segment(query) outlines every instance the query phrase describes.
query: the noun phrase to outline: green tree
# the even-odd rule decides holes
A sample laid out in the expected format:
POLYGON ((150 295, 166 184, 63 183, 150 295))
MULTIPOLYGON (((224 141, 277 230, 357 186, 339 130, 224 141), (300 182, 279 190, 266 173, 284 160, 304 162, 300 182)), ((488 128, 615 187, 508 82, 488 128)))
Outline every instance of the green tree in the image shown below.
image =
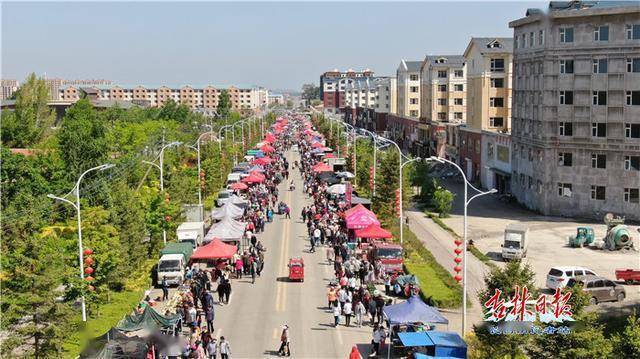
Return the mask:
POLYGON ((183 104, 178 104, 170 99, 164 103, 160 110, 158 114, 159 119, 168 120, 173 120, 179 123, 187 123, 190 118, 190 108, 183 104))
POLYGON ((67 167, 69 178, 76 178, 84 171, 92 167, 105 163, 108 157, 108 143, 106 139, 106 128, 101 120, 100 121, 91 103, 87 99, 82 99, 69 109, 63 120, 62 128, 59 134, 60 153, 67 167))
POLYGON ((217 108, 216 112, 217 112, 219 118, 223 118, 224 119, 228 117, 231 110, 231 103, 230 96, 227 90, 226 89, 221 91, 219 96, 217 108))
POLYGON ((376 195, 373 202, 373 208, 374 212, 379 213, 382 218, 390 219, 394 217, 395 193, 398 188, 399 180, 399 171, 398 173, 399 160, 397 152, 392 151, 379 152, 378 159, 380 161, 379 170, 376 175, 376 195))
POLYGON ((306 101, 307 104, 310 104, 312 100, 319 100, 320 98, 320 88, 314 84, 312 83, 308 83, 310 84, 304 84, 302 87, 302 99, 306 101))
POLYGON ((444 218, 448 217, 449 213, 451 212, 453 200, 454 196, 453 193, 444 188, 440 187, 435 190, 433 197, 436 211, 439 213, 439 217, 444 218))
POLYGON ((3 118, 2 141, 6 146, 13 147, 23 147, 32 146, 40 140, 45 132, 49 129, 55 120, 55 116, 52 110, 48 107, 49 95, 49 90, 43 78, 37 78, 33 72, 27 78, 16 94, 16 103, 13 115, 5 116, 8 112, 3 112, 3 118))
MULTIPOLYGON (((529 265, 524 265, 519 261, 512 261, 507 264, 505 268, 495 267, 491 271, 484 279, 486 289, 478 294, 480 303, 484 303, 494 294, 496 289, 502 291, 502 298, 509 298, 514 296, 516 287, 522 288, 526 286, 530 292, 532 298, 536 298, 538 293, 535 284, 535 275, 529 265)), ((508 334, 496 335, 490 333, 488 328, 485 324, 484 326, 474 326, 474 333, 476 337, 473 348, 474 356, 478 358, 525 358, 526 349, 531 342, 531 336, 515 334, 508 334)), ((486 311, 485 316, 490 315, 486 311)))
POLYGON ((640 319, 634 310, 633 314, 627 317, 627 323, 622 333, 617 333, 612 337, 613 351, 616 357, 623 358, 640 358, 640 319))

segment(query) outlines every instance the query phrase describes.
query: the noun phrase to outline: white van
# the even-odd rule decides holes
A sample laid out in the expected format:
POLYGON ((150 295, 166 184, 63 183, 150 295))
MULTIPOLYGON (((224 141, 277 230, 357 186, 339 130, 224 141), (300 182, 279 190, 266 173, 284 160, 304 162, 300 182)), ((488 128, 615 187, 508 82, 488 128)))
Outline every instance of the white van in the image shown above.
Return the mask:
POLYGON ((598 275, 589 269, 583 267, 575 266, 559 266, 557 267, 552 267, 547 275, 546 282, 546 286, 551 289, 562 288, 566 286, 569 279, 574 278, 578 276, 589 275, 598 275))

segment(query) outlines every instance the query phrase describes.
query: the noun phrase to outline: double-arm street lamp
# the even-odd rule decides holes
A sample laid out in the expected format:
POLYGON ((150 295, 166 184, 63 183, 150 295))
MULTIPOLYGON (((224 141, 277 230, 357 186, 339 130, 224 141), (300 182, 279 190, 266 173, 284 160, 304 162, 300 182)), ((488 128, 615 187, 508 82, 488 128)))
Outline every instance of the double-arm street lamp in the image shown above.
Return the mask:
POLYGON ((464 338, 466 325, 467 303, 467 238, 468 230, 467 207, 472 200, 478 197, 489 194, 496 193, 497 189, 492 189, 488 191, 482 191, 475 187, 470 183, 461 167, 455 163, 449 160, 442 158, 433 156, 429 159, 442 163, 446 163, 455 167, 460 173, 464 181, 464 201, 463 234, 463 280, 462 278, 463 286, 463 296, 462 300, 463 304, 462 325, 461 333, 464 338), (468 188, 470 187, 477 193, 470 198, 468 198, 468 188))
MULTIPOLYGON (((78 239, 79 263, 81 281, 84 281, 84 258, 82 239, 81 207, 80 200, 80 186, 82 180, 87 173, 94 171, 102 171, 115 166, 112 164, 105 164, 88 169, 79 176, 79 177, 74 188, 67 195, 60 197, 48 193, 47 197, 67 203, 74 207, 77 213, 78 239), (75 191, 75 203, 65 198, 66 197, 75 191)), ((85 297, 83 293, 81 297, 81 303, 82 321, 86 323, 86 310, 85 297)))
MULTIPOLYGON (((155 159, 153 162, 149 161, 141 161, 144 163, 154 166, 159 169, 160 173, 160 188, 161 192, 164 192, 164 185, 163 176, 164 170, 163 171, 164 158, 163 160, 165 148, 173 147, 178 146, 182 144, 182 142, 177 141, 164 145, 161 149, 158 157, 159 159, 159 164, 155 164, 155 159)), ((163 243, 166 244, 166 230, 163 225, 163 243)))

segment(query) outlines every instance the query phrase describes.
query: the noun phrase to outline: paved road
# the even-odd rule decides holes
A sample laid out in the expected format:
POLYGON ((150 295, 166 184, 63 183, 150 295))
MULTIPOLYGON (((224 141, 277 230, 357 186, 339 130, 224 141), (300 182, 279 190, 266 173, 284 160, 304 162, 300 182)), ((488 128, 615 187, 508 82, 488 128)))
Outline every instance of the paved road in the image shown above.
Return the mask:
MULTIPOLYGON (((290 328, 292 358, 342 358, 347 357, 351 347, 360 343, 361 354, 366 355, 371 338, 371 327, 356 328, 340 326, 334 329, 331 324, 333 319, 326 306, 326 286, 332 277, 332 267, 326 262, 324 250, 319 250, 315 253, 308 253, 309 248, 305 226, 298 217, 301 210, 310 200, 302 192, 302 181, 298 171, 291 171, 296 185, 296 190, 292 192, 285 189, 284 183, 279 189, 283 200, 291 207, 292 219, 286 219, 282 216, 276 216, 273 223, 268 224, 264 233, 259 234, 259 238, 267 248, 265 259, 265 269, 261 277, 253 285, 250 278, 232 281, 232 295, 229 305, 216 306, 215 331, 217 337, 223 336, 230 341, 233 358, 261 358, 277 356, 282 325, 286 323, 290 328), (289 257, 302 257, 305 262, 305 282, 287 282, 288 270, 287 265, 289 257)), ((288 152, 287 156, 290 162, 299 157, 298 153, 288 152)))

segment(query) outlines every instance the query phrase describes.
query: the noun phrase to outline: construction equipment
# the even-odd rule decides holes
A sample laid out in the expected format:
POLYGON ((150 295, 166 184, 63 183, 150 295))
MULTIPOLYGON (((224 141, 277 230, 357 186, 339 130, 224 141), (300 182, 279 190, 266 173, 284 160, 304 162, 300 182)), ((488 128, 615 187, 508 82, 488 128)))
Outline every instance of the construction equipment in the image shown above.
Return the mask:
POLYGON ((569 245, 572 247, 578 247, 589 246, 594 242, 595 238, 594 232, 593 228, 589 227, 578 227, 576 231, 576 235, 569 238, 569 245))
POLYGON ((604 216, 604 221, 607 225, 607 233, 603 239, 604 243, 604 248, 611 250, 629 249, 633 248, 633 242, 629 228, 624 224, 625 218, 623 217, 617 217, 610 213, 604 216))

